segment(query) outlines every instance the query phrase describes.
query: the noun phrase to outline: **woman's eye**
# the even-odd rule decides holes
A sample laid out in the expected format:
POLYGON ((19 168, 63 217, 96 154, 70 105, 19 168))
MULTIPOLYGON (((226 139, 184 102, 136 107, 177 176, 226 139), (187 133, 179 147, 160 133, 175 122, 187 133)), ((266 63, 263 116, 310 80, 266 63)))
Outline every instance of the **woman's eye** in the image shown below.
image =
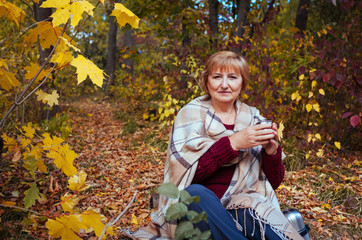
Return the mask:
POLYGON ((234 76, 230 76, 231 79, 236 79, 238 77, 234 76))

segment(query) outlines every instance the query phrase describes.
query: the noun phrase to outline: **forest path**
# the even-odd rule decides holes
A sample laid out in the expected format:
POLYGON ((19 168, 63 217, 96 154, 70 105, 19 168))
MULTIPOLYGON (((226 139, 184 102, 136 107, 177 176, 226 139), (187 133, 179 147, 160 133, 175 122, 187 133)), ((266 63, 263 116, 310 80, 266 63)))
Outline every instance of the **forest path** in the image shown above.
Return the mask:
POLYGON ((68 139, 75 152, 79 154, 76 163, 78 170, 84 170, 88 175, 87 179, 92 186, 89 194, 81 203, 83 208, 90 207, 95 208, 109 219, 113 219, 119 215, 130 201, 136 189, 138 190, 137 197, 127 212, 115 226, 119 229, 124 227, 133 225, 134 227, 143 225, 149 221, 149 215, 150 211, 149 204, 150 194, 156 186, 162 182, 163 170, 164 153, 156 147, 152 147, 149 143, 145 143, 144 139, 148 135, 139 128, 138 122, 130 126, 125 119, 119 119, 118 115, 123 116, 124 107, 118 104, 105 102, 95 102, 88 100, 83 100, 71 104, 69 114, 71 118, 72 132, 68 139), (132 134, 125 134, 123 129, 125 125, 132 134))

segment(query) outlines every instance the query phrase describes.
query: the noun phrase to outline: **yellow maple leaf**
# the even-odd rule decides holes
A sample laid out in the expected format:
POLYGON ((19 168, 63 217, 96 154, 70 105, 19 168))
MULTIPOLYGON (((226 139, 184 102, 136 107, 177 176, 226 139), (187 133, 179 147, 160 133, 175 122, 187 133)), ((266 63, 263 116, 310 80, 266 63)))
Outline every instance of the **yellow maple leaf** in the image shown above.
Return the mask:
POLYGON ((51 15, 52 19, 53 19, 52 22, 54 26, 58 26, 67 22, 70 17, 71 17, 71 25, 74 29, 76 26, 82 18, 82 13, 86 11, 89 15, 93 16, 93 12, 94 6, 90 3, 87 1, 77 1, 65 0, 61 1, 57 0, 48 0, 44 2, 43 3, 40 7, 45 8, 56 8, 55 12, 51 15))
POLYGON ((324 153, 323 149, 319 149, 317 153, 315 154, 319 157, 322 157, 324 153))
POLYGON ((318 103, 314 103, 316 104, 312 104, 314 105, 312 106, 315 111, 320 112, 320 105, 318 103))
POLYGON ((315 137, 320 140, 321 140, 321 136, 318 132, 316 135, 315 133, 315 137))
POLYGON ((317 83, 314 79, 314 81, 312 81, 312 90, 317 84, 317 83))
POLYGON ((53 158, 54 160, 54 164, 64 173, 68 176, 76 175, 77 171, 78 170, 74 167, 73 162, 76 157, 78 157, 78 153, 77 155, 73 150, 69 149, 69 144, 64 144, 66 145, 61 145, 57 147, 53 148, 48 151, 50 152, 46 154, 48 158, 53 158))
POLYGON ((284 128, 284 124, 282 120, 279 124, 278 131, 277 130, 279 139, 280 141, 283 137, 283 131, 285 127, 284 128))
POLYGON ((21 138, 20 141, 21 146, 24 147, 31 143, 31 140, 26 138, 21 138))
POLYGON ((335 141, 334 144, 336 147, 336 148, 341 149, 341 143, 337 141, 335 141))
POLYGON ((74 58, 72 54, 69 50, 69 47, 64 40, 61 40, 55 51, 55 52, 50 61, 54 63, 58 63, 58 66, 62 67, 68 64, 73 61, 74 58))
POLYGON ((37 97, 37 101, 43 101, 41 102, 46 103, 46 94, 48 93, 46 93, 40 89, 41 90, 36 91, 35 94, 37 97))
POLYGON ((134 225, 138 225, 138 221, 136 216, 133 214, 132 215, 131 220, 131 224, 134 225))
POLYGON ((82 55, 78 55, 71 63, 71 65, 77 68, 77 73, 78 85, 82 82, 89 76, 92 82, 100 87, 102 87, 104 77, 104 73, 103 70, 99 69, 94 63, 83 56, 82 55))
POLYGON ((52 148, 56 148, 61 145, 60 144, 64 142, 64 140, 63 139, 56 136, 51 137, 49 133, 44 133, 43 136, 44 137, 43 142, 43 146, 47 149, 52 148))
POLYGON ((26 124, 28 125, 22 127, 22 128, 24 131, 24 135, 29 138, 33 138, 35 133, 35 129, 33 128, 31 123, 26 124))
POLYGON ((10 153, 11 152, 13 151, 13 150, 18 148, 18 144, 16 140, 8 136, 8 135, 4 133, 0 136, 3 138, 5 147, 7 147, 10 153))
POLYGON ((296 100, 299 95, 299 92, 297 91, 293 93, 292 92, 291 98, 292 100, 296 100))
POLYGON ((24 21, 25 13, 23 10, 8 1, 0 1, 0 17, 5 16, 6 16, 10 19, 15 22, 18 27, 19 27, 19 22, 23 22, 24 21))
POLYGON ((12 73, 2 69, 0 69, 0 87, 7 91, 11 89, 12 87, 16 87, 20 85, 20 83, 15 77, 15 73, 12 73))
POLYGON ((65 43, 65 45, 74 50, 77 52, 80 52, 81 50, 75 46, 70 42, 68 41, 69 40, 63 37, 61 37, 61 41, 65 43))
POLYGON ((63 196, 61 196, 61 205, 64 211, 69 212, 74 212, 74 208, 78 203, 80 199, 75 195, 68 195, 68 193, 67 193, 63 196))
POLYGON ((35 93, 37 96, 37 100, 49 105, 51 108, 53 105, 57 105, 59 104, 58 100, 59 96, 56 90, 53 90, 51 94, 46 93, 41 90, 39 90, 35 93))
POLYGON ((4 59, 0 59, 0 67, 3 67, 8 70, 8 66, 6 61, 4 59))
POLYGON ((58 100, 59 96, 56 90, 54 90, 53 89, 52 94, 48 94, 47 100, 47 104, 51 107, 54 105, 58 105, 59 104, 58 100))
POLYGON ((322 95, 325 95, 325 91, 323 89, 319 89, 319 93, 322 95))
MULTIPOLYGON (((32 80, 36 74, 37 74, 41 67, 36 63, 31 63, 30 66, 28 66, 24 68, 27 72, 25 75, 25 78, 29 80, 32 80)), ((38 76, 36 82, 37 82, 47 76, 50 71, 51 70, 47 70, 43 69, 38 76)), ((53 76, 49 75, 48 79, 52 79, 52 77, 53 76)))
POLYGON ((86 184, 85 183, 87 176, 87 175, 82 169, 81 171, 77 173, 77 174, 70 177, 68 181, 69 185, 68 186, 69 189, 75 191, 82 191, 88 189, 90 186, 86 184))
POLYGON ((79 215, 64 215, 54 220, 50 219, 46 222, 45 226, 49 229, 49 235, 56 238, 62 237, 62 240, 81 240, 74 232, 74 231, 79 232, 79 229, 84 229, 84 226, 85 225, 81 224, 79 215))
POLYGON ((309 113, 312 109, 312 105, 308 103, 306 106, 307 113, 308 111, 309 113))
POLYGON ((47 168, 42 159, 38 159, 36 163, 36 165, 39 170, 40 171, 44 173, 48 172, 47 171, 47 168))
MULTIPOLYGON (((102 223, 101 219, 101 215, 97 213, 93 210, 89 209, 90 210, 87 210, 81 214, 81 222, 89 231, 89 229, 93 229, 95 234, 99 237, 101 234, 105 226, 106 225, 102 223)), ((107 228, 106 232, 110 234, 113 234, 113 229, 114 228, 110 227, 108 228, 107 228)))
POLYGON ((309 91, 308 99, 309 97, 310 99, 313 95, 313 92, 309 91))
MULTIPOLYGON (((50 48, 50 46, 54 46, 62 32, 62 28, 60 27, 53 27, 52 23, 47 21, 44 21, 37 24, 37 27, 28 31, 26 36, 24 40, 26 43, 31 44, 37 42, 39 36, 39 38, 40 46, 44 49, 50 48)), ((66 34, 64 32, 63 37, 69 40, 70 40, 70 37, 66 34)))
POLYGON ((126 25, 127 23, 131 25, 134 28, 138 28, 139 22, 140 19, 131 11, 124 6, 123 4, 119 3, 115 3, 114 8, 112 12, 111 16, 115 16, 120 27, 122 27, 126 25))

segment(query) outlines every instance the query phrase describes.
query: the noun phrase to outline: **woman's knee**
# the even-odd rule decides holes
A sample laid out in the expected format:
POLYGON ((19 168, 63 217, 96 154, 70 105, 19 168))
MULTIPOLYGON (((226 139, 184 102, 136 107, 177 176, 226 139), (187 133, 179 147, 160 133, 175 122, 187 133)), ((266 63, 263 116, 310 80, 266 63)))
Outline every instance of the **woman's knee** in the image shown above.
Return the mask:
POLYGON ((204 186, 199 184, 191 184, 193 185, 189 185, 185 190, 192 196, 199 196, 201 198, 208 198, 213 195, 217 196, 210 190, 204 186))

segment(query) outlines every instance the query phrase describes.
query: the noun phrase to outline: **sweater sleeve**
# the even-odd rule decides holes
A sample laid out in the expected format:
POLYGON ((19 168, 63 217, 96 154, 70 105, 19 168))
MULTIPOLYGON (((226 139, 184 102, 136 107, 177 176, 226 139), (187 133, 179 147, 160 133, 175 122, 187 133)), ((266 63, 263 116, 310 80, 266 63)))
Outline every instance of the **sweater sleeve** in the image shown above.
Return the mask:
POLYGON ((263 148, 261 154, 263 161, 262 168, 273 189, 274 189, 278 188, 282 181, 283 181, 285 172, 285 168, 282 162, 282 151, 280 146, 279 145, 277 152, 274 156, 271 156, 266 153, 264 149, 263 148))
POLYGON ((228 137, 224 137, 215 142, 213 146, 199 159, 197 169, 193 181, 194 183, 198 183, 202 181, 210 176, 218 170, 224 163, 228 163, 233 159, 238 156, 238 152, 232 149, 229 138, 228 137))

